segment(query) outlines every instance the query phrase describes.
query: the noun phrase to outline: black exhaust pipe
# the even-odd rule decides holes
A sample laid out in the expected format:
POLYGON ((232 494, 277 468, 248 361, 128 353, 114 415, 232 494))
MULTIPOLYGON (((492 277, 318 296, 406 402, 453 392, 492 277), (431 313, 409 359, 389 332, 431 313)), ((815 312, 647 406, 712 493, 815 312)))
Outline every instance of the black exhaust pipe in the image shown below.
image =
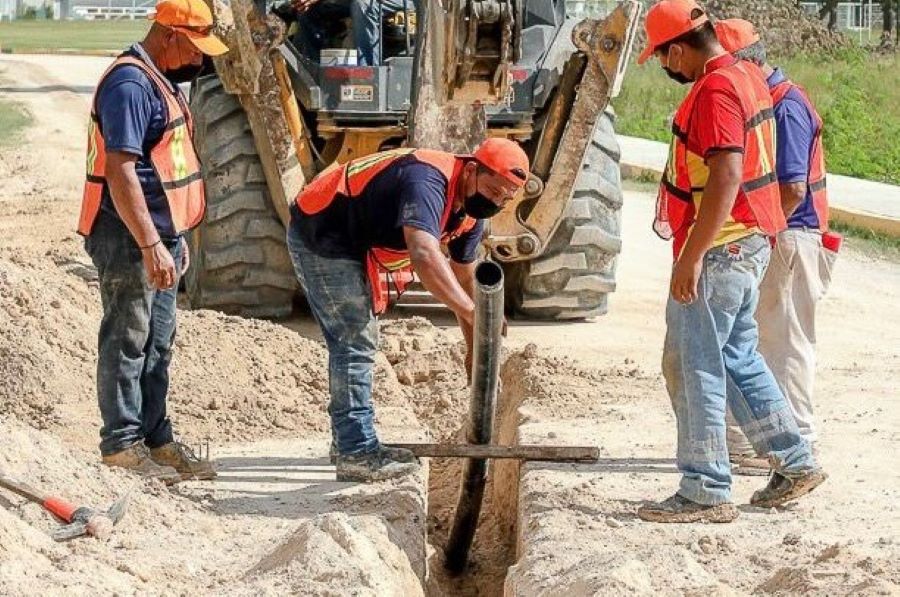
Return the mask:
MULTIPOLYGON (((467 440, 469 444, 490 444, 499 383, 499 371, 501 352, 501 336, 504 313, 503 271, 497 263, 485 261, 477 266, 475 273, 475 314, 470 402, 468 415, 467 440)), ((480 513, 488 469, 488 460, 470 458, 465 461, 458 500, 451 532, 445 552, 445 567, 453 574, 460 574, 465 567, 480 513)))

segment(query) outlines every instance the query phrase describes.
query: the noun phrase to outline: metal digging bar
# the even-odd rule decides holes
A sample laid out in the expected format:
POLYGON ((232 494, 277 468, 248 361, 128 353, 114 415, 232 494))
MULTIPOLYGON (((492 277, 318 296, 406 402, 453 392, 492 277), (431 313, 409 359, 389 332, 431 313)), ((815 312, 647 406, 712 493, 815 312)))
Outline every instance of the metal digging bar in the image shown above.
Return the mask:
MULTIPOLYGON (((490 261, 484 261, 478 265, 475 271, 475 314, 470 402, 468 416, 467 439, 470 444, 490 444, 499 383, 500 349, 504 307, 503 272, 499 265, 490 261)), ((468 458, 464 464, 460 491, 451 532, 446 550, 446 568, 457 575, 464 569, 479 517, 487 475, 487 460, 482 458, 468 458)))

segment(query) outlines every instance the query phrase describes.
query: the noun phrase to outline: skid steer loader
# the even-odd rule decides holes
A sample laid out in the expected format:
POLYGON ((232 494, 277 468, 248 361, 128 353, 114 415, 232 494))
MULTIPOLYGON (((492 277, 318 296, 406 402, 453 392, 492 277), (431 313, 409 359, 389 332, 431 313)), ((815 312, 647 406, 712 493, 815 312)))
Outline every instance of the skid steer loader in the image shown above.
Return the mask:
POLYGON ((316 61, 297 48, 285 10, 267 6, 264 0, 231 0, 230 7, 216 2, 213 14, 231 52, 214 60, 214 71, 196 80, 190 97, 208 202, 207 218, 188 238, 193 262, 184 282, 192 306, 257 317, 288 316, 298 289, 284 239, 290 204, 305 183, 330 164, 405 145, 468 153, 487 135, 508 137, 520 143, 531 158, 532 172, 523 192, 489 224, 484 246, 507 273, 507 303, 519 315, 539 319, 580 319, 606 313, 607 295, 615 289, 615 261, 621 248, 619 154, 607 105, 618 89, 631 48, 641 6, 636 0, 623 1, 606 19, 577 21, 566 16, 565 0, 421 0, 383 20, 381 66, 353 65, 348 20, 327 23, 325 46, 336 49, 316 61))

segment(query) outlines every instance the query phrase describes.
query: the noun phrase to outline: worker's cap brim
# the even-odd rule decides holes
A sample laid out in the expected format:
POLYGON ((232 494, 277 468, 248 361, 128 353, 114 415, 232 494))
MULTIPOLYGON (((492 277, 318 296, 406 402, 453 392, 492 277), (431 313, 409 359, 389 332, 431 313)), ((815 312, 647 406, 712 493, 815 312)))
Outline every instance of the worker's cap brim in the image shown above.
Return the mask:
POLYGON ((188 38, 193 44, 199 50, 204 54, 210 56, 219 56, 228 52, 229 48, 216 36, 212 34, 203 34, 180 28, 175 27, 174 29, 188 38))

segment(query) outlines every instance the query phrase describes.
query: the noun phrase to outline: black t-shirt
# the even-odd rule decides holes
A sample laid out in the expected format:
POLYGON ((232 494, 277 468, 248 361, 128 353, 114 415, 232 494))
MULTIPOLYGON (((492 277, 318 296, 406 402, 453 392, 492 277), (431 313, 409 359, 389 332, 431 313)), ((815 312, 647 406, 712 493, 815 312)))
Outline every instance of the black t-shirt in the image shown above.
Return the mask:
MULTIPOLYGON (((402 228, 406 226, 425 231, 439 240, 445 231, 454 229, 466 214, 461 210, 452 214, 443 230, 439 226, 446 202, 448 181, 438 169, 411 156, 403 156, 373 178, 357 198, 337 196, 328 208, 312 216, 301 213, 296 204, 292 204, 292 223, 311 250, 324 257, 362 257, 367 250, 374 246, 396 249, 407 249, 402 228)), ((471 263, 476 259, 478 247, 483 233, 483 221, 479 220, 474 228, 448 244, 450 258, 456 263, 471 263)))

